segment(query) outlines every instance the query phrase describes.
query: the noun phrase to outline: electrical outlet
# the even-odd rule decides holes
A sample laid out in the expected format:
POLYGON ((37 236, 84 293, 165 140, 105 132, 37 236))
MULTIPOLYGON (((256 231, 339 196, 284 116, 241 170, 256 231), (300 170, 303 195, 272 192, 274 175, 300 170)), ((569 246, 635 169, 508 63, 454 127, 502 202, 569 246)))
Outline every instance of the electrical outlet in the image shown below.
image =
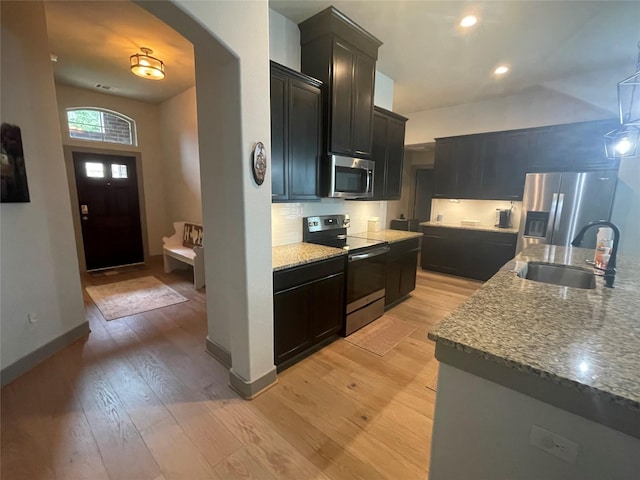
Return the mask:
POLYGON ((38 314, 36 313, 28 313, 27 316, 28 322, 33 325, 34 324, 36 324, 39 320, 38 314))
POLYGON ((575 464, 577 457, 579 445, 572 441, 553 432, 547 430, 534 424, 531 429, 530 440, 531 445, 559 458, 564 461, 571 464, 575 464))

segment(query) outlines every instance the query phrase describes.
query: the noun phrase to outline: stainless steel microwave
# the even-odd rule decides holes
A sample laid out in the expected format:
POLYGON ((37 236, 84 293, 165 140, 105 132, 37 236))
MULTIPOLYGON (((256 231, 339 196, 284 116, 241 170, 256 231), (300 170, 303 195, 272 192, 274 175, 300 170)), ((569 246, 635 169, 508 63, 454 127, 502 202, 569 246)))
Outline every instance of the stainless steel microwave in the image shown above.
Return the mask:
POLYGON ((374 180, 375 162, 368 160, 333 155, 329 157, 329 167, 328 172, 324 171, 323 194, 328 197, 345 198, 372 198, 374 194, 373 190, 374 180))

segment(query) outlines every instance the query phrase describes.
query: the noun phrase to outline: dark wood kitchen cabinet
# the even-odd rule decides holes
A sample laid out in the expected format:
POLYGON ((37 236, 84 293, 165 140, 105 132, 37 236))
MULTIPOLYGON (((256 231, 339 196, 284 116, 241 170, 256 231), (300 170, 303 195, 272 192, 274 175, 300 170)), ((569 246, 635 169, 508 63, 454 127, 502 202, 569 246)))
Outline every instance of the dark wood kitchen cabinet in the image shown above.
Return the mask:
POLYGON ((374 200, 392 200, 401 198, 405 130, 406 118, 385 109, 374 106, 373 126, 372 159, 375 163, 374 186, 374 200))
POLYGON ((449 137, 436 139, 435 160, 435 198, 446 198, 510 200, 522 200, 526 172, 581 171, 615 169, 619 168, 619 161, 607 159, 604 150, 604 135, 618 126, 616 119, 602 120, 507 131, 449 137))
POLYGON ((337 338, 344 326, 344 282, 345 258, 341 256, 336 258, 274 272, 274 362, 279 372, 337 338))
POLYGON ((322 145, 322 107, 321 82, 312 78, 289 69, 271 61, 271 151, 272 201, 305 201, 319 199, 318 185, 319 181, 319 168, 322 145))
POLYGON ((527 172, 568 171, 583 171, 607 169, 617 169, 620 161, 607 159, 604 148, 604 135, 620 125, 617 119, 600 120, 542 127, 530 129, 530 136, 528 152, 527 167, 527 172))
POLYGON ((515 256, 517 234, 513 233, 438 227, 423 226, 423 234, 421 256, 421 265, 422 269, 446 273, 486 281, 491 277, 507 262, 515 256))
POLYGON ((523 192, 526 173, 526 167, 529 133, 525 131, 509 131, 487 134, 482 136, 481 154, 481 171, 479 193, 479 199, 522 200, 523 192))
POLYGON ((327 153, 362 158, 371 157, 375 66, 379 47, 382 43, 332 6, 299 24, 301 44, 301 71, 318 79, 327 85, 327 94, 323 104, 325 124, 325 145, 327 153))
POLYGON ((480 195, 481 179, 481 137, 476 135, 465 136, 436 139, 435 162, 435 179, 434 198, 458 198, 463 199, 476 198, 480 195))
POLYGON ((420 248, 420 238, 414 238, 389 244, 390 250, 387 255, 387 276, 385 290, 385 307, 388 307, 406 296, 415 289, 418 255, 420 248))

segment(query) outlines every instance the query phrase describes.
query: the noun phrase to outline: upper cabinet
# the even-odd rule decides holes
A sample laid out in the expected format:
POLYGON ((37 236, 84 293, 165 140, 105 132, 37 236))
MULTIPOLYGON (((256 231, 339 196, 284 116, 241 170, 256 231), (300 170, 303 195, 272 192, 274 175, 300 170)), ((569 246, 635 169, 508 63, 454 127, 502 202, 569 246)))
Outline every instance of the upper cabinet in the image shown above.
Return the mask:
POLYGON ((325 136, 326 153, 361 158, 371 158, 375 68, 378 52, 381 42, 333 7, 330 7, 299 24, 301 43, 301 68, 303 73, 319 79, 328 86, 324 102, 325 136))
POLYGON ((527 164, 527 170, 532 172, 555 171, 579 171, 618 168, 619 164, 618 160, 607 159, 604 148, 604 135, 620 125, 617 119, 602 120, 542 127, 530 130, 529 153, 527 164))
POLYGON ((512 200, 522 200, 526 172, 581 171, 618 168, 619 161, 606 159, 603 136, 617 126, 617 120, 596 121, 481 134, 436 139, 435 160, 435 197, 446 198, 512 200))
POLYGON ((318 172, 322 147, 322 133, 321 83, 317 80, 289 69, 271 61, 271 135, 272 201, 294 201, 319 199, 319 179, 318 172))
POLYGON ((374 186, 374 200, 382 200, 400 199, 401 194, 405 130, 406 118, 379 107, 374 107, 373 126, 372 159, 375 163, 374 186))

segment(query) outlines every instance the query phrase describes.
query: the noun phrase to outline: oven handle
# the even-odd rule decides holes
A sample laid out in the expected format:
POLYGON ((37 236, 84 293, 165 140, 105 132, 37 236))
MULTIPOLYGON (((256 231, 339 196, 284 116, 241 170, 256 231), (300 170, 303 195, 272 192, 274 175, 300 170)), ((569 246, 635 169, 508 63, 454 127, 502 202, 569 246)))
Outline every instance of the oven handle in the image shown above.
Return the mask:
POLYGON ((390 251, 390 249, 387 245, 383 247, 380 247, 372 250, 366 251, 368 252, 357 254, 352 254, 347 257, 349 262, 361 260, 381 255, 390 251))

